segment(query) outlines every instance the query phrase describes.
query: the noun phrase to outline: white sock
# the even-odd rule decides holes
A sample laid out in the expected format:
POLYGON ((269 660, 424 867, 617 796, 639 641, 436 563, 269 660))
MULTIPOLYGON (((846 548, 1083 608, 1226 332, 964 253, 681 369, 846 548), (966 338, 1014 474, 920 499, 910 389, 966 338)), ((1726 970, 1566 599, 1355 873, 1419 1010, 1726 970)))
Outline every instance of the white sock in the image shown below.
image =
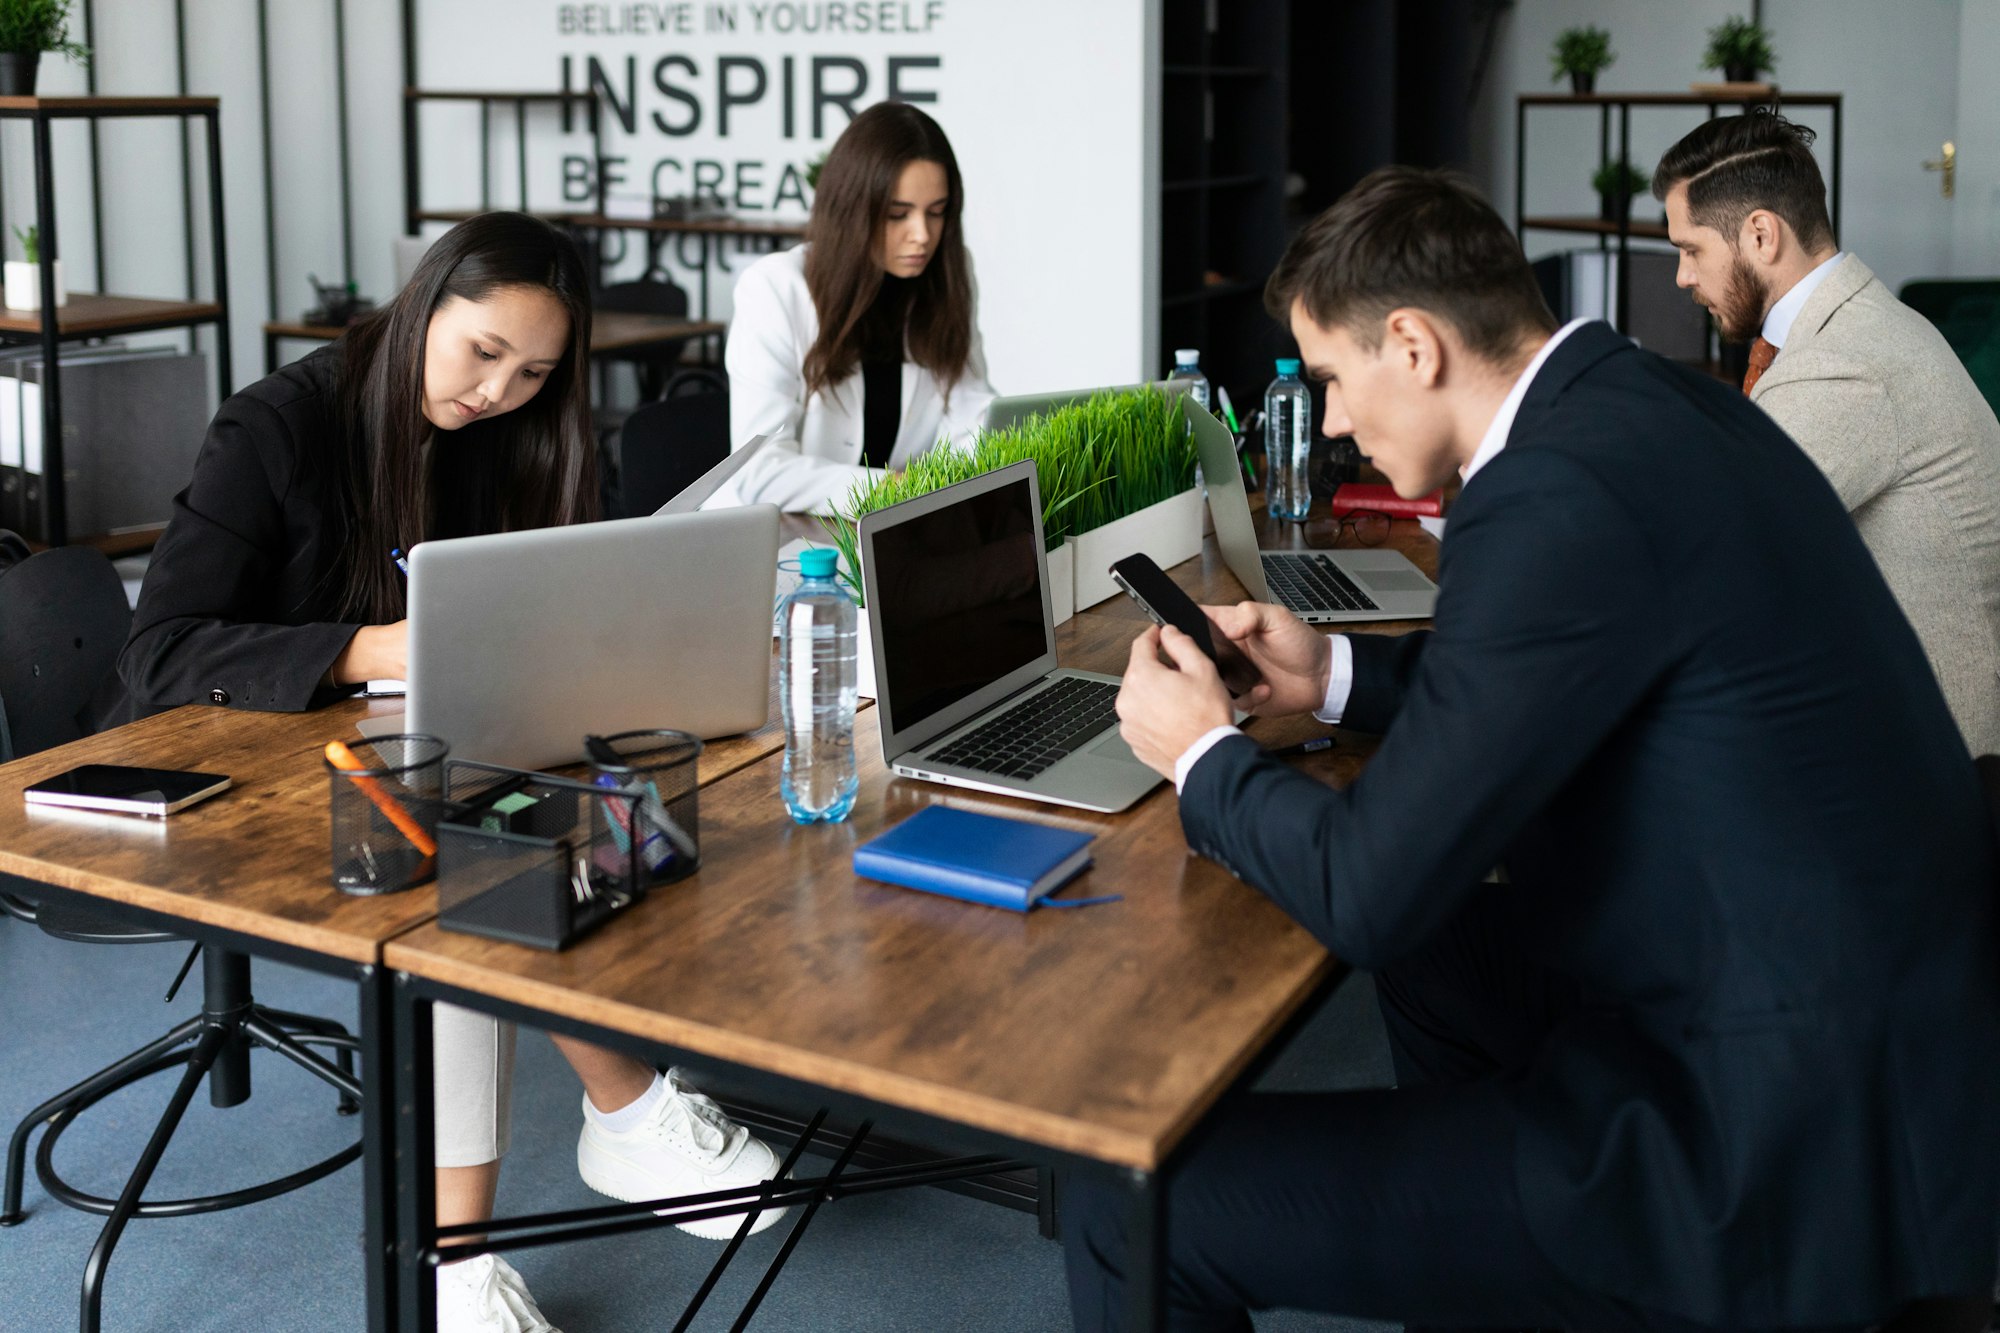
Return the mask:
POLYGON ((587 1094, 585 1099, 586 1113, 590 1120, 601 1129, 611 1133, 626 1133, 638 1127, 658 1105, 667 1092, 665 1080, 656 1072, 652 1082, 645 1092, 629 1104, 615 1111, 607 1112, 598 1109, 587 1094))

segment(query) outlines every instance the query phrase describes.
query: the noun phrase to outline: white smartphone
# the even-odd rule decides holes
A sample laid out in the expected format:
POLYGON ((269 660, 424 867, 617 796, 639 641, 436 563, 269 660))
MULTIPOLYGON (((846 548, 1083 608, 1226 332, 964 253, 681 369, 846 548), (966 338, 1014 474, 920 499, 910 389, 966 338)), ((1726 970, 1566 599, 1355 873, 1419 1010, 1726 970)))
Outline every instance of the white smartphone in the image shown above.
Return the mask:
POLYGON ((231 780, 227 775, 109 765, 84 765, 26 787, 25 800, 30 804, 111 811, 163 818, 230 788, 231 780))

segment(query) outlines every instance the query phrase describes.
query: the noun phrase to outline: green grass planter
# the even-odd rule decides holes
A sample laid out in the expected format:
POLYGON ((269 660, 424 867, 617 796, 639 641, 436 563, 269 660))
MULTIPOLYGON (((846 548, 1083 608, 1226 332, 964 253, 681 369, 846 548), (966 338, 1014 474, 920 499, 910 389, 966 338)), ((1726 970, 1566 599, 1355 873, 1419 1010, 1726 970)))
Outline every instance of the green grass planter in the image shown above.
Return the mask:
POLYGON ((1196 456, 1182 392, 1143 387, 1102 391, 998 430, 983 431, 970 449, 937 448, 915 459, 904 471, 857 486, 824 525, 849 569, 859 569, 856 523, 863 515, 1025 459, 1036 462, 1056 622, 1117 592, 1107 573, 1111 561, 1141 550, 1165 567, 1199 554, 1202 532, 1199 490, 1195 486, 1196 456))

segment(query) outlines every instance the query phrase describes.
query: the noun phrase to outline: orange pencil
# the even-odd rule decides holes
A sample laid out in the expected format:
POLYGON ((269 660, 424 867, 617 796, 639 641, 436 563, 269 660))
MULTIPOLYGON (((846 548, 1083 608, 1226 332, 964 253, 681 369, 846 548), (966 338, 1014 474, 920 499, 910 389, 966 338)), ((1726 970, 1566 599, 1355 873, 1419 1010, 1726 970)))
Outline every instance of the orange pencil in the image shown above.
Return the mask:
MULTIPOLYGON (((437 849, 434 839, 371 777, 355 777, 354 783, 425 857, 435 856, 437 849)), ((365 766, 342 741, 334 740, 325 746, 325 758, 336 768, 350 772, 365 771, 365 766)))

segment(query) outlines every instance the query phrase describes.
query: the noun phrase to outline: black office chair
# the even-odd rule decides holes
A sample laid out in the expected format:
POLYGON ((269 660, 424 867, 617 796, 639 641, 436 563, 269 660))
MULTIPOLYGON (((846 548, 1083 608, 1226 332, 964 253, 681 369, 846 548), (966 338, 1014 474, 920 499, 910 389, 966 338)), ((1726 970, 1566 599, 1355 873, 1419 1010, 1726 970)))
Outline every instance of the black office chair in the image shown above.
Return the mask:
POLYGON ((676 376, 666 397, 638 408, 625 420, 619 439, 619 484, 623 512, 629 516, 647 516, 730 454, 729 399, 723 377, 707 371, 685 371, 676 376))
MULTIPOLYGON (((200 1014, 30 1111, 9 1139, 0 1227, 20 1224, 27 1148, 35 1128, 46 1125, 35 1160, 36 1175, 49 1195, 69 1207, 109 1217, 83 1270, 80 1329, 96 1333, 104 1273, 123 1229, 133 1217, 166 1217, 218 1211, 274 1197, 326 1176, 360 1157, 360 1143, 282 1179, 212 1196, 143 1202, 142 1195, 204 1075, 213 1106, 235 1106, 250 1097, 249 1048, 252 1043, 280 1053, 338 1090, 342 1114, 358 1111, 361 1087, 352 1070, 357 1041, 335 1021, 257 1005, 251 995, 248 958, 195 945, 166 992, 170 1003, 198 955, 203 961, 204 1003, 200 1014), (182 1079, 118 1199, 87 1194, 62 1179, 53 1166, 54 1144, 78 1115, 114 1091, 174 1066, 185 1066, 182 1079), (306 1048, 310 1045, 336 1050, 337 1066, 306 1048)), ((115 687, 114 665, 132 619, 121 580, 101 552, 86 547, 63 547, 35 555, 0 572, 0 717, 7 719, 0 760, 7 760, 89 735, 115 687)), ((0 874, 0 913, 34 924, 52 938, 87 943, 187 942, 179 936, 98 914, 69 896, 42 898, 34 884, 0 874)))
MULTIPOLYGON (((636 280, 613 284, 595 293, 592 298, 593 311, 655 315, 685 319, 689 309, 689 296, 686 290, 656 270, 636 280)), ((681 360, 689 339, 681 338, 631 349, 604 351, 593 354, 599 362, 625 362, 634 366, 638 376, 641 402, 653 401, 662 395, 668 378, 681 360)))

